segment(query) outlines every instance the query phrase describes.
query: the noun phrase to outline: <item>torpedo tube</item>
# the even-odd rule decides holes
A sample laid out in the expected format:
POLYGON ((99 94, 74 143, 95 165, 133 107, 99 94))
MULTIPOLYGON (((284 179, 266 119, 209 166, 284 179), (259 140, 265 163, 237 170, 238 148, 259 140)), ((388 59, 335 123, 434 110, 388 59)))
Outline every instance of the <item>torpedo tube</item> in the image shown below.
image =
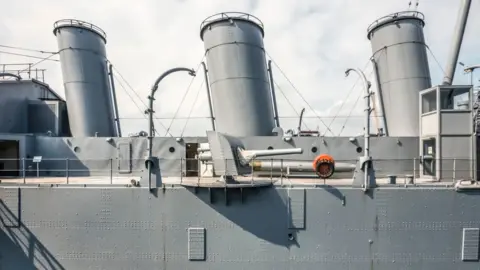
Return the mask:
POLYGON ((325 179, 329 178, 334 174, 335 170, 335 162, 332 156, 331 156, 327 154, 321 154, 315 158, 312 165, 315 172, 319 177, 325 179))

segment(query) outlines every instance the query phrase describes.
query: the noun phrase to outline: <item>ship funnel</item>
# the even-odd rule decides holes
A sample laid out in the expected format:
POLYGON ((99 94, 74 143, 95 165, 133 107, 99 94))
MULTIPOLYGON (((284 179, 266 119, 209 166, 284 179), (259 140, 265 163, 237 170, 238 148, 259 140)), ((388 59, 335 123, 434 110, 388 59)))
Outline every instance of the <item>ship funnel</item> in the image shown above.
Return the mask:
POLYGON ((378 88, 381 99, 383 111, 388 132, 388 136, 419 136, 419 91, 432 87, 423 30, 425 24, 423 14, 415 11, 406 11, 389 15, 378 19, 368 27, 368 39, 370 40, 373 54, 372 59, 377 76, 378 88))
POLYGON ((54 25, 54 33, 57 38, 68 113, 69 122, 72 136, 77 137, 91 137, 95 136, 106 137, 112 137, 116 136, 111 90, 108 79, 107 61, 105 48, 106 40, 106 35, 104 31, 95 25, 82 21, 69 19, 57 21, 54 25))
POLYGON ((270 89, 263 41, 264 31, 262 22, 254 16, 243 13, 230 12, 217 14, 207 18, 200 26, 200 36, 204 43, 208 68, 208 75, 212 98, 216 124, 216 131, 229 135, 238 137, 249 136, 268 136, 273 135, 272 131, 275 127, 272 96, 270 89))

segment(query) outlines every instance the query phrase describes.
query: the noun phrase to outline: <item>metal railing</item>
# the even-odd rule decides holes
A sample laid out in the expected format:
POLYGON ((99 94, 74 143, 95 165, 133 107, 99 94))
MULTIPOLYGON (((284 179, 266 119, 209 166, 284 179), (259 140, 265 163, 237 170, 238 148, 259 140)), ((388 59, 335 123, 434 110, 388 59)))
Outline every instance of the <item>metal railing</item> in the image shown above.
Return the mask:
POLYGON ((387 15, 380 18, 376 20, 368 26, 367 31, 367 33, 370 33, 372 29, 385 22, 393 19, 402 18, 417 18, 423 21, 425 18, 424 14, 418 11, 401 11, 403 12, 398 12, 387 15))
POLYGON ((75 27, 79 27, 83 28, 88 29, 98 34, 106 41, 107 36, 105 31, 104 31, 99 27, 91 23, 80 20, 74 19, 61 19, 63 20, 56 21, 54 24, 54 31, 59 28, 62 27, 69 27, 67 26, 75 27))
MULTIPOLYGON (((43 159, 39 162, 33 159, 0 159, 0 181, 7 183, 12 179, 23 179, 25 184, 30 179, 64 179, 63 183, 68 183, 71 178, 84 178, 87 182, 89 178, 100 178, 112 183, 115 178, 128 177, 138 177, 147 172, 145 165, 145 159, 133 159, 129 160, 115 159, 43 159)), ((470 180, 473 173, 472 168, 477 168, 471 159, 444 159, 440 161, 413 159, 377 159, 372 161, 376 179, 390 180, 394 178, 398 179, 396 183, 417 184, 425 180, 432 179, 426 182, 453 183, 459 180, 470 180), (437 173, 441 173, 441 178, 436 177, 437 173)), ((226 167, 221 169, 226 171, 233 166, 238 169, 241 180, 253 182, 268 179, 272 181, 280 180, 303 179, 308 182, 316 181, 321 184, 325 179, 320 179, 314 171, 311 162, 307 160, 267 159, 258 159, 253 161, 262 161, 262 165, 257 165, 241 167, 235 159, 224 163, 226 167)), ((201 161, 197 159, 160 159, 159 162, 162 178, 172 178, 177 179, 179 184, 185 181, 197 182, 218 180, 219 175, 215 174, 212 161, 201 161)), ((336 171, 332 178, 327 180, 333 183, 342 180, 351 180, 355 172, 357 160, 336 160, 336 171)))
POLYGON ((45 82, 45 75, 46 69, 33 68, 31 67, 35 64, 33 63, 27 63, 23 64, 1 64, 1 72, 4 73, 11 73, 19 76, 23 79, 34 79, 43 82, 45 82), (12 67, 15 66, 19 68, 12 67))
POLYGON ((263 32, 264 26, 264 25, 262 21, 258 18, 250 14, 241 12, 223 12, 221 13, 215 14, 206 18, 201 24, 200 27, 200 31, 201 33, 205 26, 214 22, 219 21, 231 19, 239 19, 249 21, 254 23, 259 26, 262 30, 263 32))

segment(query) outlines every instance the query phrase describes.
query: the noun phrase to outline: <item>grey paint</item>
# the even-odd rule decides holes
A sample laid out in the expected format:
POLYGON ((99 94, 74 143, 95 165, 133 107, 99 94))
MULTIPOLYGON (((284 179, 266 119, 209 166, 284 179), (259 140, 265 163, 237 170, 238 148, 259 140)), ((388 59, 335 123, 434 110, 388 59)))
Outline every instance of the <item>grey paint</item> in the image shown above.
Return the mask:
POLYGON ((58 121, 57 116, 53 114, 48 115, 44 115, 44 120, 40 119, 35 119, 35 122, 29 121, 29 116, 28 111, 30 102, 45 104, 45 102, 39 100, 41 99, 49 99, 58 100, 63 103, 64 102, 48 85, 35 80, 23 80, 19 81, 0 81, 0 133, 19 134, 29 133, 32 129, 33 124, 41 126, 46 124, 42 122, 58 121))
POLYGON ((84 22, 80 26, 79 21, 73 20, 65 20, 56 22, 54 32, 57 38, 61 64, 71 132, 74 137, 89 137, 97 135, 103 137, 111 137, 115 136, 115 129, 113 109, 111 92, 108 77, 105 46, 106 40, 102 30, 90 24, 84 22))
POLYGON ((272 105, 272 101, 267 70, 263 40, 263 27, 252 19, 255 17, 238 17, 236 13, 226 15, 215 20, 202 24, 201 35, 204 42, 206 53, 209 79, 215 115, 216 131, 235 136, 263 136, 272 135, 272 131, 275 126, 272 105))
POLYGON ((421 13, 411 12, 393 14, 380 19, 373 23, 368 30, 368 37, 371 42, 373 57, 377 63, 378 71, 378 77, 382 94, 386 120, 388 127, 389 136, 418 136, 419 129, 418 120, 418 112, 419 91, 426 89, 431 87, 431 82, 425 42, 423 31, 424 22, 421 13))
MULTIPOLYGON (((0 265, 1 269, 85 269, 85 267, 107 269, 356 269, 456 269, 463 270, 478 269, 478 261, 462 262, 463 229, 479 227, 478 192, 459 193, 447 188, 383 188, 366 194, 359 189, 343 188, 309 188, 305 189, 269 188, 244 190, 244 199, 241 203, 239 189, 228 192, 229 205, 224 205, 225 191, 213 190, 214 202, 210 202, 208 189, 201 189, 167 188, 164 193, 150 194, 146 189, 126 188, 43 188, 1 188, 0 265), (287 202, 291 193, 305 192, 305 228, 289 229, 290 217, 287 202), (205 260, 189 260, 189 228, 205 228, 205 260)), ((198 244, 195 254, 202 255, 198 244)))
POLYGON ((456 26, 454 30, 450 52, 446 66, 444 74, 443 83, 445 85, 451 85, 453 81, 459 55, 467 22, 471 4, 471 0, 462 0, 458 15, 456 26))

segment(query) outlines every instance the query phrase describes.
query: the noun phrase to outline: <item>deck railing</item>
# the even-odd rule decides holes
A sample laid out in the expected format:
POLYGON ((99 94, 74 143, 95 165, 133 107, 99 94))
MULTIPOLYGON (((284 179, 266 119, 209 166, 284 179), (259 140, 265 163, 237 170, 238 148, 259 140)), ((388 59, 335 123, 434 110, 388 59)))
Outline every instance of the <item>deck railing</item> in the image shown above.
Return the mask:
MULTIPOLYGON (((138 179, 147 173, 144 159, 133 159, 129 160, 115 159, 44 159, 38 160, 26 159, 0 159, 0 182, 7 183, 14 181, 18 183, 26 183, 30 182, 41 183, 70 183, 72 179, 82 179, 87 182, 96 183, 97 180, 103 183, 115 183, 122 179, 138 179)), ((444 159, 440 161, 422 161, 418 159, 377 159, 372 162, 376 179, 382 179, 388 183, 407 184, 416 184, 422 182, 453 183, 459 180, 470 180, 475 167, 471 159, 444 159), (441 178, 436 177, 437 173, 441 173, 441 178)), ((245 180, 249 179, 253 181, 269 179, 275 181, 287 182, 291 179, 300 179, 304 182, 326 183, 324 179, 320 179, 314 172, 310 161, 279 159, 261 159, 263 167, 255 166, 238 167, 238 161, 223 162, 238 168, 239 177, 245 180), (291 167, 292 161, 295 166, 291 167)), ((177 183, 181 183, 185 181, 212 181, 220 176, 215 174, 212 161, 202 162, 196 159, 159 159, 161 174, 163 179, 176 179, 177 183)), ((336 160, 336 173, 327 181, 334 184, 340 180, 352 180, 355 173, 357 160, 336 160)))

